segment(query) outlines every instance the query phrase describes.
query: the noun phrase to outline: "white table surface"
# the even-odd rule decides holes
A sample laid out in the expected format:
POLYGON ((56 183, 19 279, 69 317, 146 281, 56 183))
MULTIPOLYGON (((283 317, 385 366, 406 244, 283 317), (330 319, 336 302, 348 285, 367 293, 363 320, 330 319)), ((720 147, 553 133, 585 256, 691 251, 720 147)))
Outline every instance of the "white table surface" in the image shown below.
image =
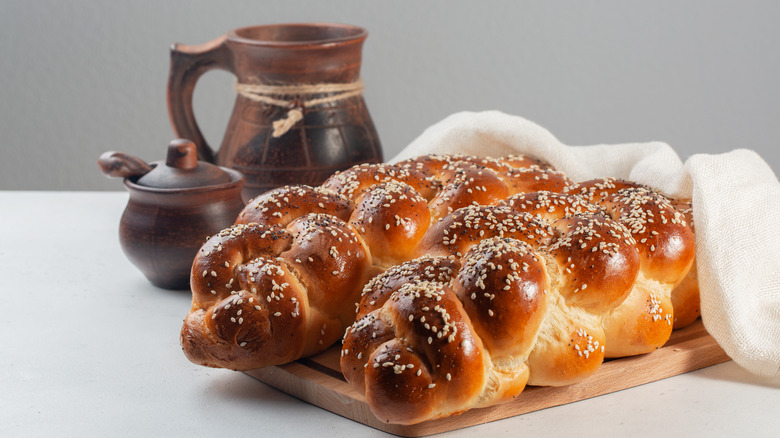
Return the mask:
MULTIPOLYGON (((0 313, 0 436, 275 436, 383 436, 388 435, 298 400, 241 373, 195 366, 184 357, 177 342, 180 326, 190 306, 189 291, 169 291, 153 287, 125 257, 118 243, 118 223, 128 197, 125 192, 5 192, 0 192, 0 291, 4 308, 0 313)), ((751 375, 731 361, 705 369, 596 398, 449 433, 440 436, 730 436, 780 436, 780 383, 751 375)))

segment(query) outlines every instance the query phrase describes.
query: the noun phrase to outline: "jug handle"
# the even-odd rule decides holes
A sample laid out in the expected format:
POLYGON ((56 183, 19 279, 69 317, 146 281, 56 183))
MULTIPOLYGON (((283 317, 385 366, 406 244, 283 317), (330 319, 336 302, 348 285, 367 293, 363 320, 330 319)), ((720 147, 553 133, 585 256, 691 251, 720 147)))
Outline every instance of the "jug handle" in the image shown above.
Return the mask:
POLYGON ((167 92, 167 102, 170 121, 176 137, 192 140, 196 145, 199 159, 205 161, 214 163, 215 159, 215 152, 207 143, 196 121, 192 105, 194 89, 198 79, 206 72, 213 69, 221 69, 235 74, 232 64, 232 58, 229 48, 226 44, 227 36, 222 37, 201 45, 191 45, 175 44, 171 46, 171 60, 167 92))

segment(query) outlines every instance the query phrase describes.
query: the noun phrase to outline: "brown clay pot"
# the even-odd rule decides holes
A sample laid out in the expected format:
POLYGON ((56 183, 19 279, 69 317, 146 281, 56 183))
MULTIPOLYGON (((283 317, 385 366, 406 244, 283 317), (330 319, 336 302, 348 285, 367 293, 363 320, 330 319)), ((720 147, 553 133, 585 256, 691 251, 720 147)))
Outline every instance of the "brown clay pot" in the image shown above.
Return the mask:
POLYGON ((108 152, 102 155, 99 162, 104 174, 113 177, 124 177, 124 183, 130 195, 128 203, 120 221, 119 236, 122 249, 131 262, 156 286, 168 289, 188 289, 192 263, 197 251, 208 237, 232 225, 244 205, 241 198, 243 179, 240 173, 230 169, 221 168, 197 161, 195 147, 192 142, 179 140, 171 143, 166 161, 147 164, 137 158, 117 152, 108 152))
MULTIPOLYGON (((244 199, 248 200, 274 187, 289 184, 318 185, 334 172, 364 162, 379 162, 383 160, 380 143, 362 94, 334 102, 302 108, 304 116, 289 131, 277 138, 272 135, 272 122, 285 118, 289 109, 253 100, 239 93, 220 149, 215 152, 206 142, 195 120, 192 104, 192 96, 198 77, 212 69, 221 69, 233 73, 241 84, 287 85, 352 83, 359 79, 363 44, 368 32, 358 27, 334 24, 280 24, 236 29, 213 41, 199 46, 172 45, 167 98, 170 118, 176 136, 192 139, 197 146, 200 159, 240 171, 245 177, 244 199)), ((327 97, 329 93, 313 96, 269 96, 298 103, 313 97, 327 97)))

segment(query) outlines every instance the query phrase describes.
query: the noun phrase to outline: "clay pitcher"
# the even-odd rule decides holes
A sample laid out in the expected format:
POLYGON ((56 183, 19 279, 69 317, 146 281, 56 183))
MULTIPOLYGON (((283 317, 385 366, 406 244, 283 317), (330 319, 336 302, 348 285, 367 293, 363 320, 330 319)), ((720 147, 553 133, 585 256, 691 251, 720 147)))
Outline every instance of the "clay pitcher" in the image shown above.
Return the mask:
POLYGON ((362 46, 368 34, 363 28, 334 24, 284 24, 240 28, 206 44, 196 46, 174 45, 171 49, 171 62, 167 96, 170 119, 176 136, 193 140, 197 146, 199 159, 237 170, 245 176, 243 196, 246 201, 274 187, 291 184, 318 185, 333 173, 361 163, 383 161, 382 152, 376 131, 363 98, 360 77, 362 46), (235 105, 220 149, 215 152, 206 142, 195 120, 192 104, 193 91, 199 76, 212 69, 228 70, 237 77, 235 105))

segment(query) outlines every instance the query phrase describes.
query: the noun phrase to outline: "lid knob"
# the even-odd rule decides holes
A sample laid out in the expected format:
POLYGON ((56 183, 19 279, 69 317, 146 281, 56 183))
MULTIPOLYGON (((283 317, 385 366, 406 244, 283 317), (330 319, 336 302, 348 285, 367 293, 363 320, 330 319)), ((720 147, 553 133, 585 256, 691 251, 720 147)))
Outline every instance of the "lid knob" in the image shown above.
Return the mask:
POLYGON ((166 160, 166 165, 173 168, 182 169, 193 169, 198 166, 198 162, 196 146, 192 141, 184 139, 175 139, 169 143, 166 160))

